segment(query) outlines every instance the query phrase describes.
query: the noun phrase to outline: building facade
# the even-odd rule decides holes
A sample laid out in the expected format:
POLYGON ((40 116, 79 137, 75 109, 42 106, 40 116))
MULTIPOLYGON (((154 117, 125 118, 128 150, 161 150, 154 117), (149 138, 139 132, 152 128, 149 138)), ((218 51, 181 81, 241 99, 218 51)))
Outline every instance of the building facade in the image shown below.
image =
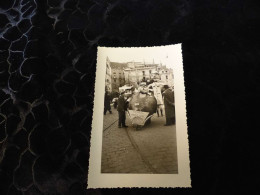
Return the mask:
POLYGON ((173 70, 168 68, 165 66, 160 65, 157 69, 158 72, 160 76, 160 80, 171 87, 174 85, 173 80, 174 79, 173 74, 173 70))
POLYGON ((125 77, 126 83, 132 85, 136 87, 138 85, 142 82, 147 82, 145 81, 150 80, 153 78, 153 74, 152 73, 157 70, 157 68, 158 64, 147 64, 139 62, 128 62, 127 64, 128 66, 124 70, 125 77))
POLYGON ((105 83, 105 90, 109 92, 112 92, 112 88, 111 77, 111 68, 110 63, 111 63, 108 57, 106 59, 106 68, 105 83))
POLYGON ((138 62, 129 62, 128 61, 127 66, 124 70, 125 80, 126 83, 134 86, 134 87, 138 86, 141 82, 146 82, 150 80, 156 79, 160 80, 166 84, 168 84, 170 87, 173 86, 173 70, 166 67, 161 64, 149 63, 150 64, 138 62))
POLYGON ((160 64, 140 62, 133 62, 135 61, 125 63, 111 62, 107 56, 106 63, 106 90, 110 92, 116 96, 115 94, 119 93, 119 87, 121 87, 125 85, 131 85, 137 88, 141 82, 148 82, 152 80, 159 80, 164 83, 170 86, 171 88, 173 85, 173 70, 168 68, 164 65, 160 64))
POLYGON ((125 85, 125 81, 124 68, 128 67, 127 66, 127 63, 120 63, 114 62, 110 62, 111 70, 111 80, 112 92, 114 92, 118 93, 119 91, 119 87, 121 87, 125 85))

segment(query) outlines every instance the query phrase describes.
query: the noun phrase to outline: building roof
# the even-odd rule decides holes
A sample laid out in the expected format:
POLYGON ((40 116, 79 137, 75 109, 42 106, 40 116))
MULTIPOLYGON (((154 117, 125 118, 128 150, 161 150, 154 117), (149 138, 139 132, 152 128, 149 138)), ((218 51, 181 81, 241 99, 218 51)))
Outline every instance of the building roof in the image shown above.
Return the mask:
POLYGON ((123 68, 127 67, 127 63, 122 63, 114 62, 110 62, 110 65, 111 69, 122 69, 123 71, 123 68))

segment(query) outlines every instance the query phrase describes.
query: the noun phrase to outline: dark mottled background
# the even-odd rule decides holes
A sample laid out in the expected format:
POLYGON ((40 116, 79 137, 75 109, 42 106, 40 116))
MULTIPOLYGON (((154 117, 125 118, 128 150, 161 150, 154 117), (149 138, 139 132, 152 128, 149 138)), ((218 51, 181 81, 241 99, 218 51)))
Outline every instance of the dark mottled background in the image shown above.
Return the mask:
POLYGON ((0 0, 0 194, 36 195, 41 194, 69 194, 73 195, 90 194, 136 194, 143 193, 156 194, 160 193, 173 194, 220 194, 246 191, 248 195, 259 186, 259 151, 257 147, 258 138, 254 133, 260 130, 257 104, 260 100, 260 33, 258 29, 260 22, 260 1, 244 0, 65 0, 0 0), (183 57, 187 107, 192 189, 144 189, 86 190, 90 135, 92 114, 97 46, 147 46, 173 44, 183 42, 183 57))

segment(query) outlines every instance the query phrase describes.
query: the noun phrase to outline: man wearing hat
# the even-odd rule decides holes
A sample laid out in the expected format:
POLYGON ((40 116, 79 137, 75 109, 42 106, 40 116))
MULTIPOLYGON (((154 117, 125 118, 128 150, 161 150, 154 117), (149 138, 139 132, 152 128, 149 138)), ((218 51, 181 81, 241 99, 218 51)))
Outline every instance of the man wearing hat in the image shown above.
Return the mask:
POLYGON ((125 112, 127 108, 127 103, 125 99, 124 91, 123 90, 120 94, 120 95, 118 99, 118 104, 117 108, 119 120, 118 121, 118 128, 124 127, 128 127, 125 124, 126 117, 125 112))
POLYGON ((166 122, 165 126, 167 126, 175 124, 175 107, 174 92, 170 89, 168 85, 164 85, 162 89, 163 93, 162 93, 164 100, 165 112, 166 122))

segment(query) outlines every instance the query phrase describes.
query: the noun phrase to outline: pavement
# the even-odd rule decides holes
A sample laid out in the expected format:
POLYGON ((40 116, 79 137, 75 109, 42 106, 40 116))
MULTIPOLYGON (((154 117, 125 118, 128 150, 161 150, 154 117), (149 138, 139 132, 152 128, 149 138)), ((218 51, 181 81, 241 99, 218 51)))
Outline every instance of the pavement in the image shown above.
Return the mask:
POLYGON ((132 125, 129 117, 126 113, 126 123, 129 128, 118 128, 118 112, 112 107, 112 114, 107 113, 104 117, 103 127, 102 153, 101 173, 139 173, 178 174, 177 156, 176 129, 176 125, 168 126, 164 126, 165 122, 165 117, 159 117, 155 114, 152 118, 151 124, 144 126, 140 129, 136 130, 132 125))

